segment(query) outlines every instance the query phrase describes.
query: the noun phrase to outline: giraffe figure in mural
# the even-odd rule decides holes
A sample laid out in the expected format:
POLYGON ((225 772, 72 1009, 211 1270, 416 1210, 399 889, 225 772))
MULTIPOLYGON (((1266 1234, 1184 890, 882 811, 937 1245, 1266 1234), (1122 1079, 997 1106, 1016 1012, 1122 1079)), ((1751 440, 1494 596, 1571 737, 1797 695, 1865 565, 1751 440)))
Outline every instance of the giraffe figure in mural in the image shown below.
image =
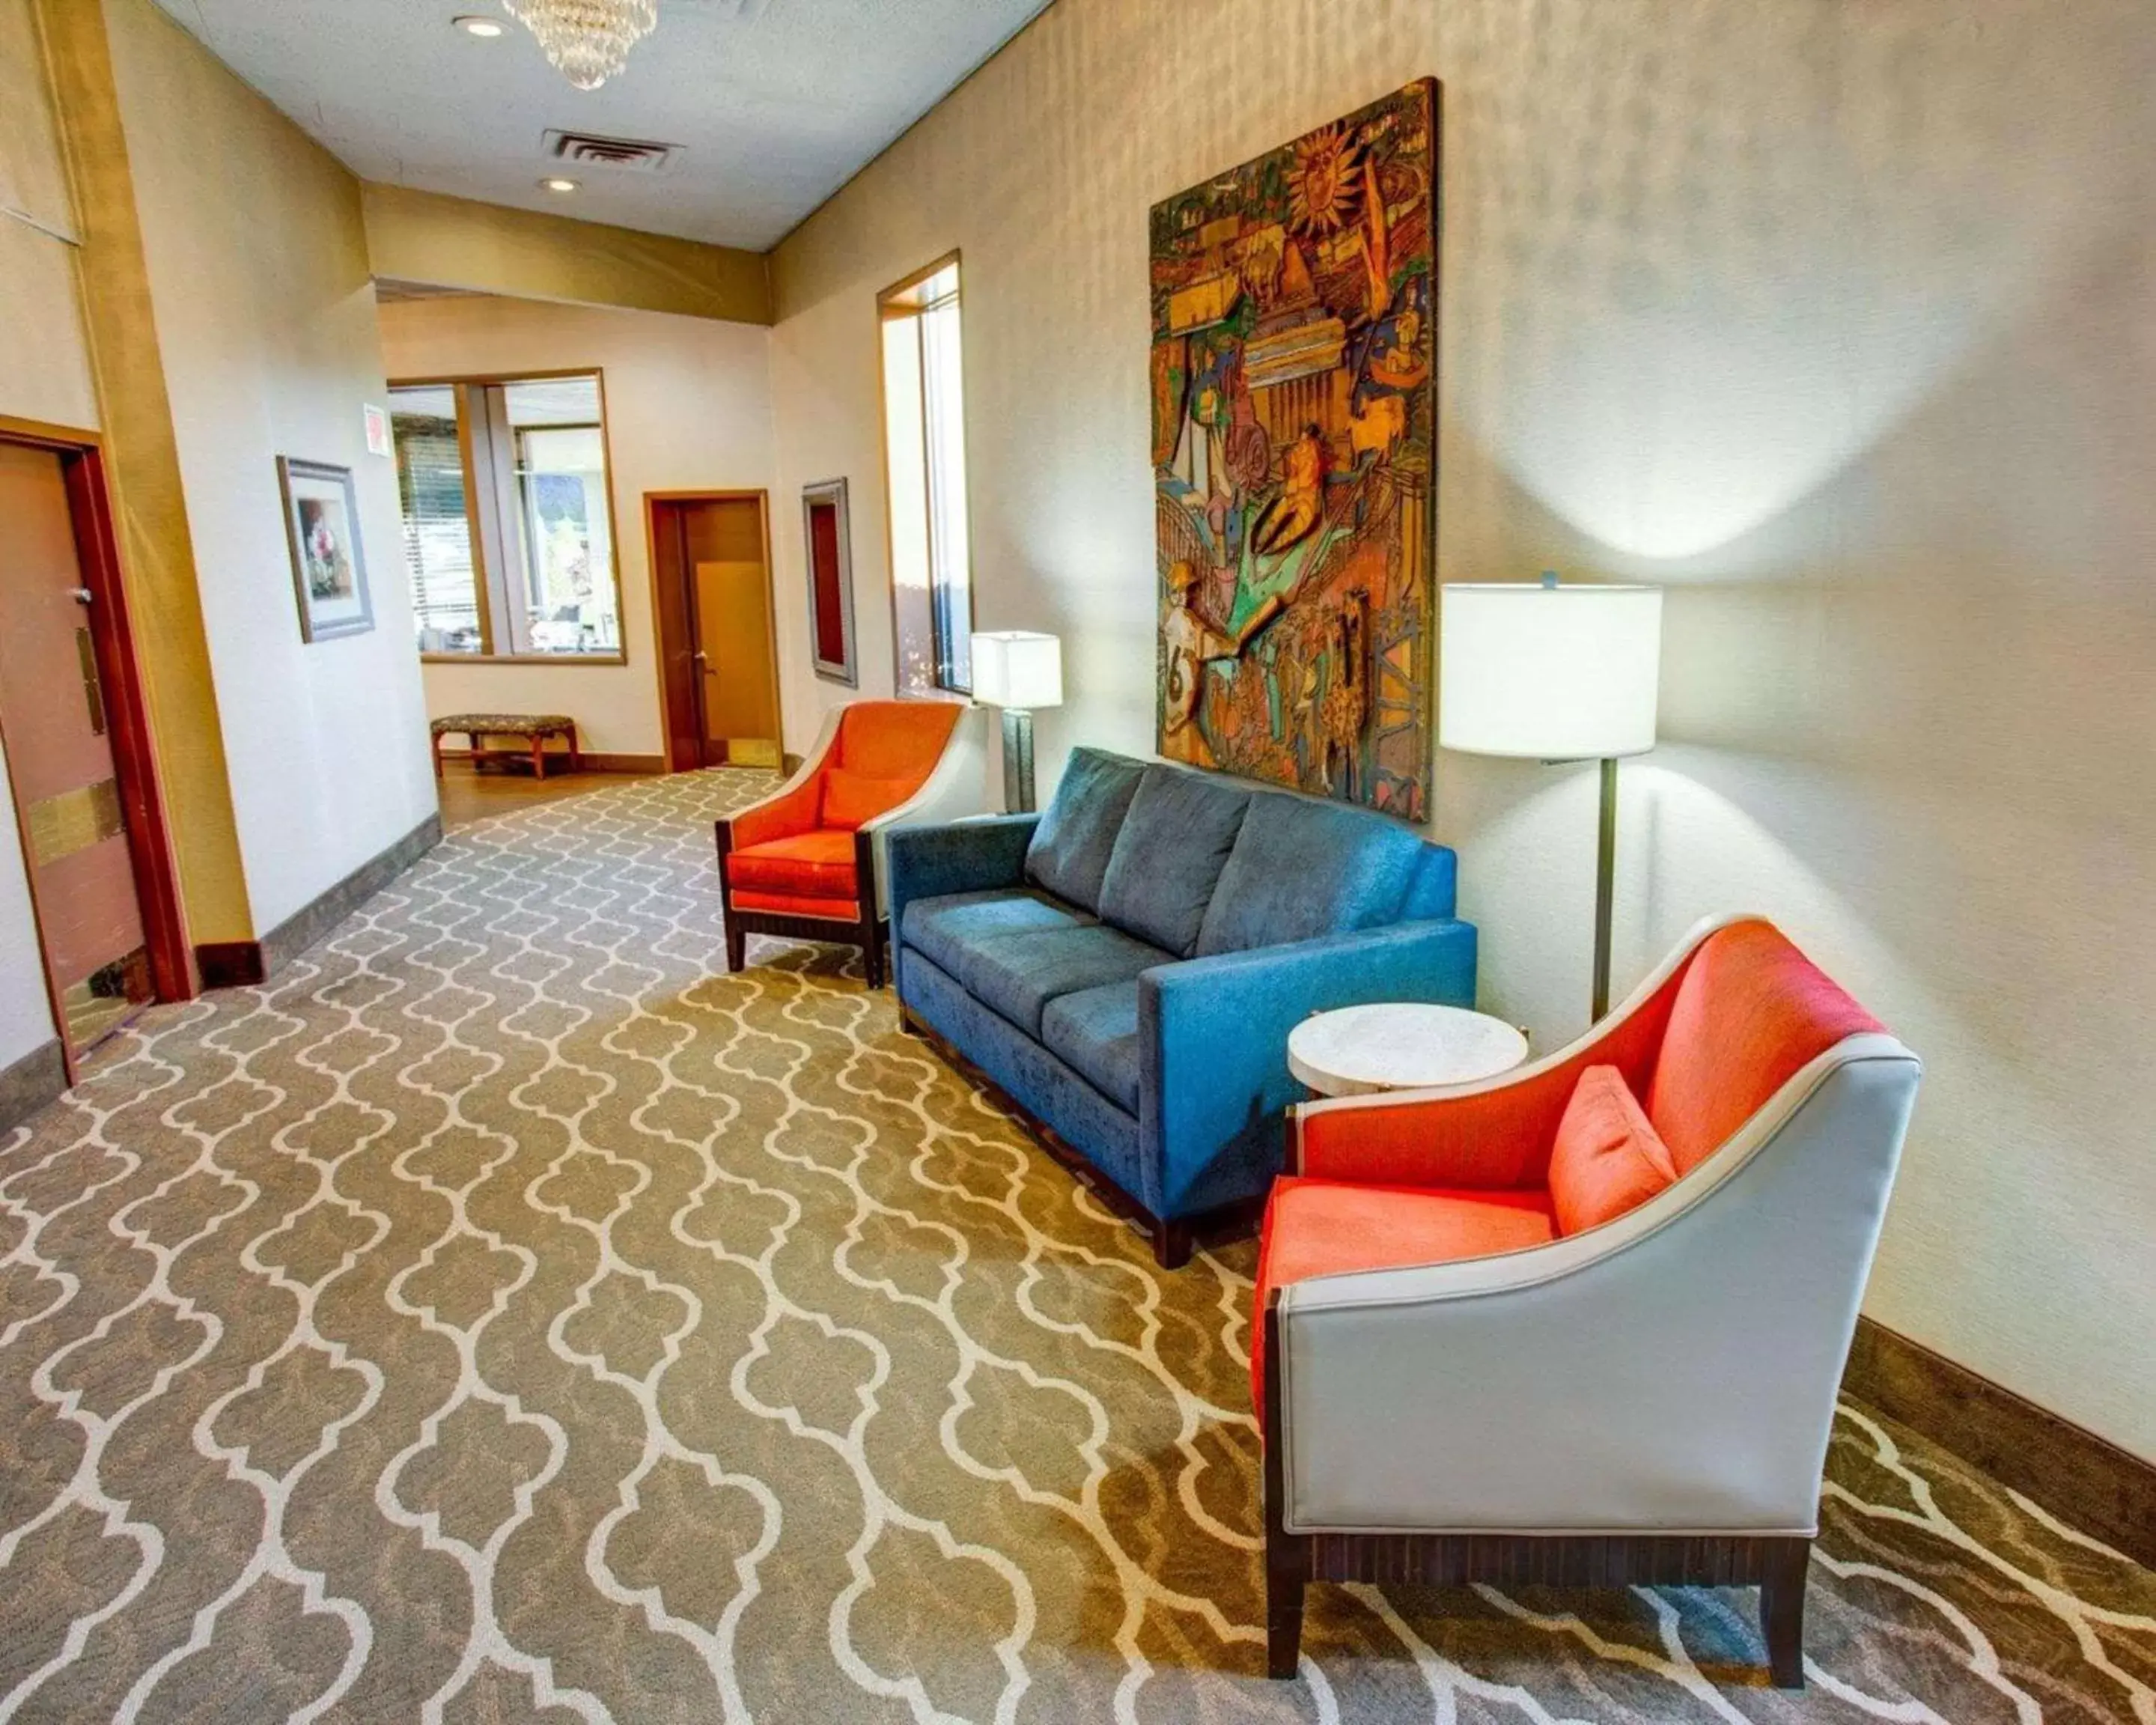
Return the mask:
POLYGON ((1329 793, 1344 792, 1351 799, 1360 795, 1360 743, 1369 711, 1368 674, 1365 651, 1368 594, 1359 589, 1350 593, 1332 619, 1329 631, 1332 674, 1320 705, 1319 716, 1323 742, 1325 787, 1329 793))

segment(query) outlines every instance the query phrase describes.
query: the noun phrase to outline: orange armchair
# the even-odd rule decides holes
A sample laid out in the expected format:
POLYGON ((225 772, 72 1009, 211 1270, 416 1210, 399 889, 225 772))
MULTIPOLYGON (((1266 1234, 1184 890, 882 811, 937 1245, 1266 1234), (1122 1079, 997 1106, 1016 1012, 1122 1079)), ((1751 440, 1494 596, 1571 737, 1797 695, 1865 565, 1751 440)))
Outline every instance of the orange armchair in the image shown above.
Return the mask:
POLYGON ((743 968, 748 934, 851 944, 862 948, 869 987, 883 985, 886 946, 883 850, 888 832, 903 824, 949 821, 983 811, 985 803, 985 716, 983 709, 947 701, 859 701, 833 713, 802 767, 772 797, 716 823, 728 971, 743 968))
POLYGON ((1261 1236, 1252 1389, 1264 1435, 1270 1669, 1295 1675, 1308 1581, 1758 1586, 1770 1668, 1778 1684, 1801 1684, 1804 1586, 1836 1392, 1921 1072, 1915 1058, 1763 920, 1704 925, 1618 1010, 1568 1049, 1485 1084, 1302 1104, 1291 1112, 1287 1173, 1274 1185, 1261 1236))

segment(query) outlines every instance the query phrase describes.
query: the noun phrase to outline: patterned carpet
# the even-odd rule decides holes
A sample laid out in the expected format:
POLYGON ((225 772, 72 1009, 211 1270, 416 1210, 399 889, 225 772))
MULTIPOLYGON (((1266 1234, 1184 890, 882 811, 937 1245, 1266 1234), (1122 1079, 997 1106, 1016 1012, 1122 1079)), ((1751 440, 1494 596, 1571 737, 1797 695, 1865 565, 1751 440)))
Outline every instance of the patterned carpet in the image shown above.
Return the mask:
POLYGON ((24 1720, 882 1721, 2035 1721, 2156 1720, 2156 1579, 1857 1407, 1840 1421, 1811 1602, 1811 1688, 1800 1697, 1761 1688, 1751 1599, 1706 1590, 1542 1596, 1315 1589, 1301 1683, 1264 1681, 1254 1435, 1244 1390, 1250 1248, 1206 1255, 1174 1276, 916 1041, 830 949, 752 946, 765 968, 723 975, 708 821, 769 781, 723 771, 619 786, 460 832, 271 985, 155 1012, 66 1100, 0 1147, 0 1715, 24 1720))

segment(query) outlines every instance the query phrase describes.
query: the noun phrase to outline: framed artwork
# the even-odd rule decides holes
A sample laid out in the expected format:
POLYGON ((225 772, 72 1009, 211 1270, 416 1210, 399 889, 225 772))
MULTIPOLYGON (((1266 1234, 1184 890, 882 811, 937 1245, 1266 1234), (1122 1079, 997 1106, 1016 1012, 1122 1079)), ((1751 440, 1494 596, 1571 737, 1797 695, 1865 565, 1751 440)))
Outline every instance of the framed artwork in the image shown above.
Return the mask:
POLYGON ((814 669, 819 676, 850 686, 858 686, 855 639, 847 480, 839 478, 804 486, 803 502, 808 588, 808 614, 814 669))
POLYGON ((358 511, 352 475, 350 468, 279 457, 278 466, 302 638, 309 643, 370 631, 373 623, 358 526, 358 511))
POLYGON ((1151 393, 1158 580, 1158 747, 1164 757, 1365 804, 1419 822, 1428 816, 1435 634, 1435 424, 1440 89, 1427 79, 1154 206, 1150 216, 1151 393))

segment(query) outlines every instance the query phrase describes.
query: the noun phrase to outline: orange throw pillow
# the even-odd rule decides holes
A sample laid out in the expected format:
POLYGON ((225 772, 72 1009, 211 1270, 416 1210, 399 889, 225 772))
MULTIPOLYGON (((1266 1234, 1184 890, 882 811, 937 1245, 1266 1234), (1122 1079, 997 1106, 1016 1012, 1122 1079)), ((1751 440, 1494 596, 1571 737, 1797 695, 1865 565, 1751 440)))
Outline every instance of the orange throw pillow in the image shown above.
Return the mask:
POLYGON ((907 799, 917 787, 911 779, 871 778, 834 767, 824 776, 820 824, 828 829, 852 830, 907 799))
POLYGON ((1560 1234, 1568 1235, 1613 1221, 1673 1184, 1677 1176, 1669 1153, 1616 1066, 1595 1065, 1583 1071, 1559 1126, 1549 1168, 1549 1189, 1560 1234))

